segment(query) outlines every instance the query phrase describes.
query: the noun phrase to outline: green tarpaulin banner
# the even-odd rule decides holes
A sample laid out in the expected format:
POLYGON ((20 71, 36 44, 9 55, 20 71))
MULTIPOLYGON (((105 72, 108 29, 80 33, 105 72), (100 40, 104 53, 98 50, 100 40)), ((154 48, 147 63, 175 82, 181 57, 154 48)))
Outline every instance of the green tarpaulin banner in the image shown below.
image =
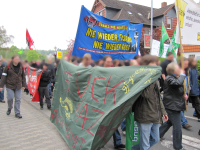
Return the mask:
POLYGON ((161 68, 156 66, 143 66, 121 67, 104 68, 104 67, 85 68, 76 66, 61 59, 61 62, 58 66, 55 89, 50 119, 55 125, 66 142, 71 149, 80 150, 98 150, 104 146, 110 139, 114 132, 132 108, 132 106, 141 93, 141 91, 161 76, 161 68))
POLYGON ((134 119, 134 113, 130 112, 130 114, 129 112, 126 118, 126 150, 132 150, 132 147, 138 144, 139 144, 140 138, 139 131, 137 123, 134 119))

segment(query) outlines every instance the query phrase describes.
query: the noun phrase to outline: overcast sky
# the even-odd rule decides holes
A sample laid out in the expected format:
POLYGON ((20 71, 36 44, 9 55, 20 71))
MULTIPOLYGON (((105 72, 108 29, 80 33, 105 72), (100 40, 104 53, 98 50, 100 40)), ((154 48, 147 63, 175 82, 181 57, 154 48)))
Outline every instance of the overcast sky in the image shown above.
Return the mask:
MULTIPOLYGON (((26 39, 25 35, 26 27, 29 31, 29 32, 35 43, 35 48, 45 50, 54 49, 55 46, 61 49, 66 49, 69 40, 75 38, 78 24, 81 6, 82 5, 91 10, 94 0, 72 0, 74 1, 68 0, 0 0, 0 26, 4 26, 9 34, 14 36, 13 44, 6 45, 8 46, 14 45, 20 48, 26 48, 26 39)), ((142 5, 151 6, 151 0, 125 0, 130 2, 135 3, 142 5)), ((162 0, 154 0, 154 7, 160 9, 162 0)), ((175 0, 167 0, 168 4, 174 3, 175 0)), ((194 0, 197 2, 200 0, 194 0)))

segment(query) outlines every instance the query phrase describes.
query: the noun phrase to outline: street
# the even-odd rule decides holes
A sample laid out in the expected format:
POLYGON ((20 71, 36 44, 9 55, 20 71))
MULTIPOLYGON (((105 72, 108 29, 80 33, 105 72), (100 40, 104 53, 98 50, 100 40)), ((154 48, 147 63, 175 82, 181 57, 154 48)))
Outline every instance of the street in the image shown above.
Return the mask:
MULTIPOLYGON (((25 93, 22 93, 21 112, 23 119, 16 119, 14 116, 14 111, 13 109, 10 116, 6 116, 7 107, 7 103, 4 104, 0 103, 0 112, 1 116, 0 123, 0 149, 5 150, 53 150, 70 150, 69 148, 57 130, 55 126, 51 123, 49 119, 50 115, 50 111, 47 108, 45 103, 44 110, 40 110, 39 104, 31 102, 29 95, 25 95, 25 93)), ((200 127, 200 123, 198 123, 196 118, 193 117, 193 113, 194 109, 192 107, 190 103, 188 106, 188 110, 185 114, 189 123, 193 126, 190 130, 182 129, 183 135, 183 147, 187 150, 200 150, 200 137, 198 134, 200 127)), ((173 134, 171 129, 165 134, 165 140, 155 145, 151 150, 173 150, 172 139, 171 135, 173 134)), ((112 138, 105 146, 102 150, 114 150, 113 142, 112 138)), ((120 128, 120 130, 123 143, 125 143, 125 137, 122 133, 120 128)))

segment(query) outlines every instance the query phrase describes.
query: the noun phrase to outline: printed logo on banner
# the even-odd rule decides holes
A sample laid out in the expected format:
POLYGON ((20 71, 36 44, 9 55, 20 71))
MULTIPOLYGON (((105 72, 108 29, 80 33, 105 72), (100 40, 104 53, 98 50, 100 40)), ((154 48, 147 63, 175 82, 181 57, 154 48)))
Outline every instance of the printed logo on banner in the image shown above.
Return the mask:
POLYGON ((200 31, 197 36, 197 41, 200 41, 200 31))
POLYGON ((72 100, 69 100, 66 96, 66 98, 63 102, 61 97, 60 96, 60 102, 61 106, 65 108, 65 114, 68 119, 70 119, 70 114, 73 113, 73 105, 71 101, 72 100))
POLYGON ((95 27, 98 21, 97 20, 95 16, 94 15, 90 15, 87 19, 87 25, 91 28, 95 27))

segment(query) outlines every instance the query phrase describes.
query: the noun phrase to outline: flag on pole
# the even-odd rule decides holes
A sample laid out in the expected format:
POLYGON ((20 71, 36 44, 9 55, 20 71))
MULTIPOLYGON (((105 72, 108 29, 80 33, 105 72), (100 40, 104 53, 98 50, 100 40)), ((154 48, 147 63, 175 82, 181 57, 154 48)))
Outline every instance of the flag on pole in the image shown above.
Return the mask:
POLYGON ((23 49, 21 49, 18 53, 18 54, 22 54, 23 53, 23 49))
POLYGON ((31 48, 34 43, 34 42, 29 33, 27 29, 26 30, 26 37, 27 45, 28 45, 30 50, 33 50, 33 48, 31 48))
POLYGON ((164 51, 164 43, 168 38, 169 40, 169 37, 165 28, 164 23, 162 26, 161 37, 160 42, 160 46, 159 57, 161 57, 163 55, 164 51))
POLYGON ((168 52, 172 52, 172 54, 173 52, 175 59, 177 54, 176 53, 176 48, 177 50, 180 46, 181 45, 175 42, 176 33, 176 29, 175 27, 174 33, 171 40, 171 44, 170 44, 166 54, 166 56, 168 52))

